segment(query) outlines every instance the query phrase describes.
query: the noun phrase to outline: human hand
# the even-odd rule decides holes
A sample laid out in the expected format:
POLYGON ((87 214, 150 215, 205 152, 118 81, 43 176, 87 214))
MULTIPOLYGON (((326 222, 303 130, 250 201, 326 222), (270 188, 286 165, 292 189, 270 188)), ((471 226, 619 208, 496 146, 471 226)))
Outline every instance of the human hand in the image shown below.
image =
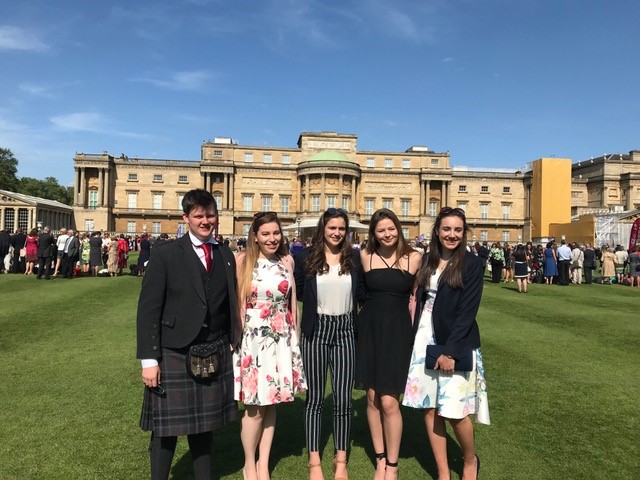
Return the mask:
POLYGON ((142 380, 145 385, 149 387, 155 387, 159 385, 160 381, 161 374, 159 366, 151 366, 153 367, 142 368, 142 380))
POLYGON ((436 362, 434 369, 442 371, 444 373, 453 373, 455 365, 455 360, 444 355, 440 355, 436 362))

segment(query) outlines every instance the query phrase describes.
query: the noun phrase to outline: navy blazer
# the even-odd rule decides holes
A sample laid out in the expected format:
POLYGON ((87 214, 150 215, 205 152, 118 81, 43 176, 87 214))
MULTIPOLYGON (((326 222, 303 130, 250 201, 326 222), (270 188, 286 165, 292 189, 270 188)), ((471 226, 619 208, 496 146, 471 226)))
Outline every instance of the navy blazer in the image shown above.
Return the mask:
MULTIPOLYGON (((306 266, 306 260, 311 250, 307 247, 294 257, 295 265, 294 274, 296 285, 297 298, 302 300, 303 306, 301 329, 305 336, 312 337, 315 327, 317 316, 318 303, 317 294, 317 281, 315 275, 311 276, 307 275, 306 266)), ((358 278, 361 273, 361 264, 359 251, 354 249, 352 256, 353 267, 350 271, 353 309, 354 319, 357 315, 358 299, 357 292, 358 278)))
MULTIPOLYGON (((168 243, 162 248, 156 250, 146 267, 138 304, 137 317, 137 357, 143 359, 157 359, 161 357, 161 347, 174 348, 182 348, 191 344, 199 334, 208 312, 208 304, 201 274, 202 264, 191 244, 190 236, 187 234, 179 239, 168 243)), ((232 252, 223 243, 217 246, 222 256, 226 275, 229 304, 229 333, 231 345, 236 345, 240 337, 237 318, 236 275, 235 259, 232 252)))
MULTIPOLYGON (((454 289, 445 283, 440 283, 438 287, 432 315, 436 344, 446 346, 445 353, 459 359, 466 346, 475 349, 480 347, 480 337, 476 317, 482 296, 484 268, 480 259, 470 252, 466 252, 462 266, 462 275, 463 287, 454 289)), ((416 295, 417 302, 413 326, 415 336, 423 308, 429 294, 427 287, 419 285, 416 295)))

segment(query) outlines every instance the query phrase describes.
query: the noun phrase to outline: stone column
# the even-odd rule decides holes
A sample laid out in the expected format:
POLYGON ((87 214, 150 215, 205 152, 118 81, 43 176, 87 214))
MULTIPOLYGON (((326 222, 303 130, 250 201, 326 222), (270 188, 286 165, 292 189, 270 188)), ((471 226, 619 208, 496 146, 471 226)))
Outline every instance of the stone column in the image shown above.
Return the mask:
POLYGON ((234 201, 234 174, 230 172, 229 177, 229 191, 228 208, 232 210, 235 208, 234 201))
POLYGON ((308 174, 306 175, 305 176, 305 196, 306 194, 305 201, 306 205, 305 206, 304 211, 309 213, 310 209, 310 175, 308 174))
POLYGON ((342 209, 343 193, 342 191, 343 187, 343 182, 344 176, 343 174, 339 174, 339 178, 338 203, 337 207, 342 209))
POLYGON ((73 203, 74 205, 79 203, 78 200, 80 192, 80 180, 79 169, 78 167, 74 167, 74 196, 73 203))
POLYGON ((419 199, 418 210, 418 214, 420 217, 423 213, 424 201, 424 184, 423 180, 419 180, 419 199))
POLYGON ((104 197, 104 206, 109 207, 110 205, 110 189, 111 185, 110 178, 110 168, 105 169, 104 186, 105 190, 104 197))
POLYGON ((81 167, 80 172, 80 198, 78 203, 79 203, 81 207, 86 208, 85 195, 86 188, 85 187, 85 167, 81 167))
POLYGON ((228 196, 227 192, 228 186, 228 175, 227 173, 223 173, 223 199, 221 208, 226 209, 228 209, 228 196))
POLYGON ((326 185, 326 178, 324 173, 322 173, 321 176, 321 191, 320 206, 320 210, 322 211, 327 208, 326 207, 325 187, 326 185))
POLYGON ((351 210, 352 212, 356 212, 358 208, 359 202, 358 203, 356 188, 357 190, 357 177, 352 175, 351 180, 351 210))
POLYGON ((429 215, 430 209, 429 211, 430 199, 430 181, 426 179, 425 184, 425 214, 429 215))
POLYGON ((0 230, 4 230, 5 228, 5 208, 0 207, 0 230))
POLYGON ((296 191, 297 197, 297 206, 296 210, 298 211, 302 211, 303 210, 302 205, 302 177, 298 177, 296 178, 297 182, 297 193, 296 191))
POLYGON ((104 207, 104 169, 100 168, 98 170, 99 173, 98 178, 98 206, 102 207, 103 205, 104 207))
POLYGON ((630 185, 629 186, 627 192, 627 202, 626 209, 628 210, 632 210, 633 208, 633 200, 634 186, 630 185))

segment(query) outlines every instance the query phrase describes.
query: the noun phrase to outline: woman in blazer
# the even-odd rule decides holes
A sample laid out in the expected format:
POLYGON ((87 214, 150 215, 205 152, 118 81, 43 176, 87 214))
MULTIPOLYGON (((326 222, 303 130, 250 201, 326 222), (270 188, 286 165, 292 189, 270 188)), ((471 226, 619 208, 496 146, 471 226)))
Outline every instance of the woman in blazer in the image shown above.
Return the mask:
POLYGON ((334 416, 333 426, 335 452, 334 465, 335 479, 347 479, 347 452, 350 441, 353 381, 355 372, 357 285, 357 276, 360 269, 359 253, 352 248, 349 238, 349 222, 347 213, 344 209, 329 208, 320 217, 311 246, 304 249, 296 256, 294 273, 298 296, 302 299, 303 305, 301 350, 308 386, 304 410, 306 442, 309 453, 309 471, 311 480, 323 478, 319 451, 320 447, 321 426, 327 369, 331 370, 334 416))
POLYGON ((483 284, 483 268, 480 260, 466 250, 467 225, 464 211, 458 208, 444 207, 436 218, 432 231, 429 252, 417 277, 418 289, 416 295, 417 301, 414 325, 415 338, 410 368, 403 400, 403 405, 424 410, 425 424, 437 466, 439 479, 450 479, 447 455, 445 418, 449 421, 459 442, 464 458, 462 478, 471 480, 477 478, 481 462, 475 453, 473 424, 468 416, 475 413, 475 421, 489 425, 489 415, 482 357, 480 350, 480 339, 476 316, 480 303, 483 284), (444 346, 443 353, 439 355, 432 370, 425 369, 426 350, 428 345, 444 346), (472 355, 472 371, 455 371, 456 361, 466 355, 472 355))

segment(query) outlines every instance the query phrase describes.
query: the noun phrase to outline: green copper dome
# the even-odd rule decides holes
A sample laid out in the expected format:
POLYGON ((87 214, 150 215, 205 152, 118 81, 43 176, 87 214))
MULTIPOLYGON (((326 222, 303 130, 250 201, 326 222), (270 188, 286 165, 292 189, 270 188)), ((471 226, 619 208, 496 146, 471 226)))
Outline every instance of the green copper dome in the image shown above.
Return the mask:
POLYGON ((344 155, 335 151, 328 150, 324 150, 310 157, 307 161, 339 161, 350 162, 350 160, 344 155))

